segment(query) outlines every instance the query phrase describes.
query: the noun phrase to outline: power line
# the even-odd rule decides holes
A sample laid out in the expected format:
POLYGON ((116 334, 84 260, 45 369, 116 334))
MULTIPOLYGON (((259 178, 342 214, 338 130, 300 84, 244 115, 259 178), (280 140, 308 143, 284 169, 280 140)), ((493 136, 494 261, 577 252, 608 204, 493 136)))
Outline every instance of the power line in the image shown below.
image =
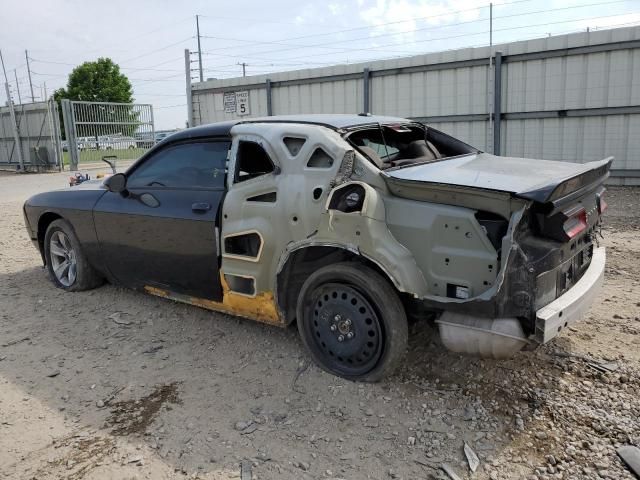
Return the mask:
POLYGON ((184 39, 159 48, 137 56, 124 60, 118 63, 126 63, 153 54, 184 43, 194 38, 194 36, 191 36, 184 39))
MULTIPOLYGON (((139 68, 135 67, 121 67, 121 69, 126 69, 130 71, 149 70, 154 68, 158 66, 164 65, 168 63, 174 62, 177 60, 174 56, 174 58, 169 59, 159 63, 152 65, 148 67, 143 67, 139 68)), ((177 69, 174 71, 178 71, 183 72, 183 70, 177 70, 177 69)), ((184 59, 181 57, 178 59, 182 60, 184 59)))
POLYGON ((177 94, 157 93, 150 92, 152 93, 144 92, 140 93, 136 91, 136 93, 135 91, 136 96, 152 96, 173 97, 181 97, 186 95, 185 93, 177 94))
MULTIPOLYGON (((112 45, 118 45, 130 42, 137 39, 147 36, 158 31, 163 30, 169 28, 175 28, 175 26, 184 22, 191 20, 193 18, 189 16, 171 22, 158 27, 152 30, 124 39, 119 39, 115 41, 112 45)), ((85 55, 90 53, 97 52, 102 50, 102 48, 97 48, 95 49, 78 52, 78 55, 85 55)), ((54 49, 34 49, 31 51, 40 52, 46 52, 54 49)), ((57 48, 55 51, 59 51, 57 48)))
MULTIPOLYGON (((251 53, 255 55, 279 53, 294 50, 309 48, 331 48, 327 46, 337 44, 362 40, 370 40, 385 37, 396 36, 402 33, 394 32, 392 33, 386 33, 364 37, 346 39, 308 45, 300 45, 282 49, 253 52, 251 53)), ((627 0, 611 0, 613 1, 576 5, 565 7, 519 13, 494 17, 494 19, 503 19, 542 13, 547 13, 567 10, 572 9, 606 5, 625 2, 627 0)), ((379 50, 380 45, 375 48, 370 48, 340 47, 345 51, 359 51, 366 50, 371 51, 379 50)), ((487 19, 474 20, 445 25, 449 27, 481 22, 487 19)), ((416 29, 405 33, 413 33, 445 27, 425 27, 416 29)), ((444 37, 440 39, 457 38, 465 34, 449 37, 444 37)), ((383 47, 399 45, 398 43, 384 45, 383 47)), ((402 42, 403 44, 420 43, 419 42, 411 42, 402 42)), ((432 41, 438 39, 430 39, 426 41, 432 41)))
POLYGON ((36 72, 32 70, 31 72, 33 75, 44 76, 54 77, 61 78, 65 77, 64 78, 68 77, 68 75, 53 74, 47 73, 42 73, 36 72))
POLYGON ((184 107, 188 105, 186 103, 184 104, 171 105, 163 106, 155 106, 152 108, 157 109, 164 109, 173 108, 184 107))
MULTIPOLYGON (((311 34, 300 36, 287 38, 283 40, 295 40, 314 37, 334 35, 340 33, 345 33, 362 30, 368 30, 381 27, 417 21, 429 20, 431 19, 479 10, 484 8, 488 8, 488 4, 483 6, 466 9, 449 11, 440 14, 395 21, 372 25, 332 31, 318 34, 311 34)), ((505 6, 533 1, 535 0, 514 0, 516 1, 502 3, 498 4, 494 4, 494 7, 499 6, 505 6)), ((272 22, 264 20, 248 20, 257 23, 282 23, 280 22, 272 22)), ((240 20, 247 21, 247 19, 236 19, 228 17, 215 17, 217 19, 240 20)), ((213 18, 213 17, 201 16, 205 18, 213 18)), ((256 42, 256 44, 260 44, 260 42, 256 42)))
MULTIPOLYGON (((431 38, 420 40, 405 41, 400 43, 392 43, 383 45, 379 45, 380 48, 396 46, 402 44, 406 45, 411 44, 417 44, 442 40, 448 40, 458 38, 475 36, 489 34, 488 30, 472 33, 466 33, 450 36, 431 38)), ((543 26, 566 23, 572 23, 589 20, 595 20, 619 16, 619 14, 607 16, 589 17, 553 22, 547 22, 539 24, 527 25, 497 29, 493 29, 493 33, 497 32, 514 30, 526 28, 543 26)), ((281 60, 294 60, 300 58, 306 58, 309 54, 293 57, 288 57, 281 60)), ((334 54, 334 52, 325 52, 323 53, 314 53, 313 56, 316 57, 330 55, 334 54)), ((404 55, 414 55, 427 52, 408 52, 404 55)), ((362 48, 358 51, 371 51, 367 48, 362 48)))

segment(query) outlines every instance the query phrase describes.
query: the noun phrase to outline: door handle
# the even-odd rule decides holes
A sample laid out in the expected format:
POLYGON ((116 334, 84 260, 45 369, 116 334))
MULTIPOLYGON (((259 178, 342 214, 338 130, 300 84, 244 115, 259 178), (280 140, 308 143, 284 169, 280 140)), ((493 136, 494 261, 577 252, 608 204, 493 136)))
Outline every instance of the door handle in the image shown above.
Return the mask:
POLYGON ((192 206, 192 211, 197 212, 205 212, 210 210, 212 206, 208 203, 204 202, 202 203, 193 203, 192 206))

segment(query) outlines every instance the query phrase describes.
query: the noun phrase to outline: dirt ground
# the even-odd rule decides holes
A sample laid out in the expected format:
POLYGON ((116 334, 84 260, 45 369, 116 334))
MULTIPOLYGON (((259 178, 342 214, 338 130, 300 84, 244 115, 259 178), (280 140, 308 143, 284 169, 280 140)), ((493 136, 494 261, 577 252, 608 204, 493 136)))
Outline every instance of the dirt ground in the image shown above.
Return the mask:
POLYGON ((22 202, 33 192, 64 186, 66 174, 0 176, 0 478, 17 479, 226 479, 230 478, 277 479, 387 479, 508 479, 632 479, 614 451, 617 446, 640 443, 640 189, 611 188, 607 196, 610 205, 602 242, 609 248, 605 287, 586 319, 538 351, 520 353, 510 361, 489 361, 447 353, 429 325, 412 325, 406 365, 394 376, 378 384, 353 383, 327 374, 310 363, 294 328, 282 330, 108 285, 86 293, 63 293, 47 280, 39 255, 27 237, 21 213, 22 202), (464 451, 465 443, 479 456, 480 466, 472 475, 464 451))

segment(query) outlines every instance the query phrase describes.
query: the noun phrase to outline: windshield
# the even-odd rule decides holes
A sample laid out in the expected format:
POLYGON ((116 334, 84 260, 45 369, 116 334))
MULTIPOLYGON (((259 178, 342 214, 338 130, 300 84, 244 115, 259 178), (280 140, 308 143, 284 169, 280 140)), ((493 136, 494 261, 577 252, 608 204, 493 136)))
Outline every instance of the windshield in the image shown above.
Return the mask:
POLYGON ((456 139, 437 130, 416 124, 406 124, 402 125, 384 125, 356 131, 347 136, 349 142, 381 169, 385 169, 420 163, 428 162, 450 157, 477 152, 478 150, 456 139))

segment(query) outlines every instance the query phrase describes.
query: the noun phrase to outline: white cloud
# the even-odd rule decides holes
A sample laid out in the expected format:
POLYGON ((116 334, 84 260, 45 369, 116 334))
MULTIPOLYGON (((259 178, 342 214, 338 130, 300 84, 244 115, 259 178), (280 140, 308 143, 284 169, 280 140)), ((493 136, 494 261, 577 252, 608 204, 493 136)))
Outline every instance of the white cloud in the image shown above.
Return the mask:
POLYGON ((396 36, 396 40, 409 41, 414 39, 419 31, 421 36, 429 35, 431 28, 440 36, 446 27, 461 22, 469 22, 477 20, 487 15, 485 5, 480 5, 474 0, 461 0, 455 1, 447 0, 434 2, 430 0, 377 0, 369 6, 364 5, 360 13, 360 18, 371 27, 371 37, 392 34, 396 36))

